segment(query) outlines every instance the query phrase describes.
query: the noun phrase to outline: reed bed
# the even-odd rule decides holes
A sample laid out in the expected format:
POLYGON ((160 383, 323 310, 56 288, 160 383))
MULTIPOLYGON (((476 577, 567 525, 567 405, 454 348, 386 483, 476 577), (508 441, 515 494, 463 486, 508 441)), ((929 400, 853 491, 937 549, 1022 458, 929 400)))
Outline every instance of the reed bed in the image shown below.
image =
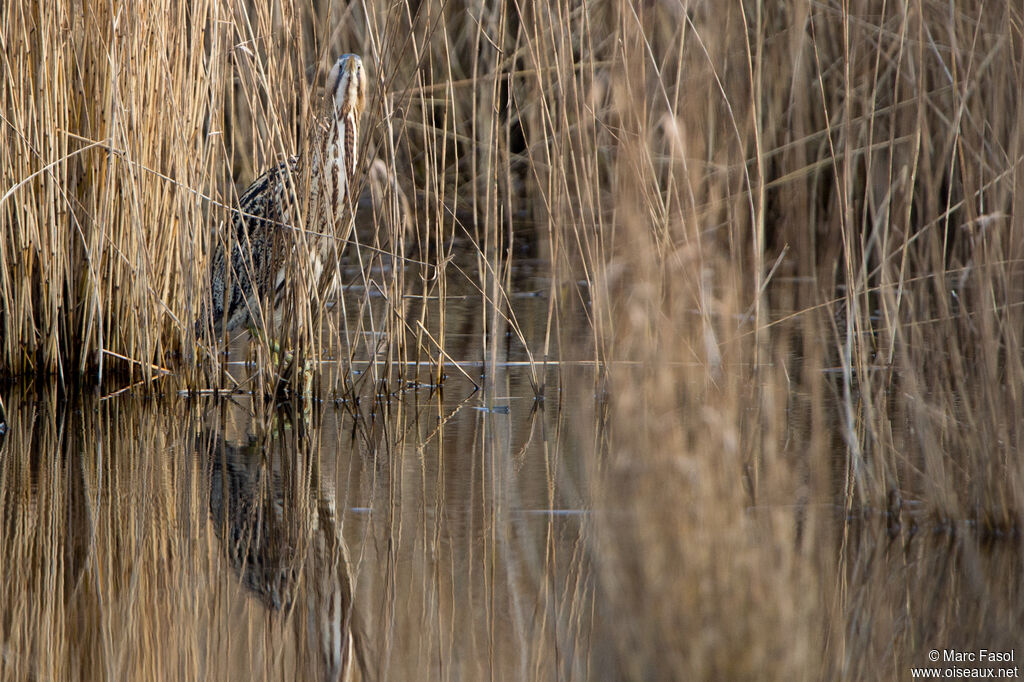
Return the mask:
MULTIPOLYGON (((608 369, 608 433, 599 433, 593 446, 605 452, 596 478, 601 494, 636 512, 635 523, 601 529, 599 570, 608 586, 608 641, 618 644, 623 677, 903 679, 943 642, 1001 641, 972 608, 958 606, 970 591, 957 577, 989 562, 992 544, 1009 543, 1000 560, 1018 561, 1021 504, 1014 424, 1019 424, 1021 218, 1016 206, 1022 113, 1013 95, 1021 86, 1021 9, 1014 4, 856 3, 691 5, 685 15, 665 5, 619 13, 622 79, 612 79, 609 110, 616 118, 614 155, 613 230, 595 303, 599 339, 607 339, 609 359, 637 359, 640 365, 608 369), (868 598, 848 581, 920 580, 929 570, 942 577, 925 592, 883 587, 868 598), (923 534, 953 544, 936 563, 917 555, 923 534), (866 565, 861 534, 867 526, 874 559, 890 562, 888 571, 866 565)), ((1019 610, 991 612, 1002 628, 1016 628, 1019 610)))
MULTIPOLYGON (((197 0, 189 4, 154 2, 129 10, 98 3, 13 3, 2 8, 4 145, 0 146, 0 373, 97 380, 113 373, 146 383, 179 381, 189 389, 234 387, 214 344, 197 344, 192 327, 206 289, 207 262, 240 191, 264 167, 305 147, 324 71, 339 52, 358 52, 370 66, 375 93, 363 122, 363 205, 353 243, 337 247, 347 292, 310 298, 297 286, 289 302, 293 323, 275 336, 317 365, 316 395, 337 398, 354 389, 353 361, 373 361, 361 376, 389 392, 412 380, 407 363, 424 361, 436 385, 456 360, 482 360, 488 400, 510 344, 526 359, 532 392, 542 404, 584 404, 568 427, 586 465, 586 493, 595 506, 628 511, 630 521, 588 525, 585 561, 594 578, 592 653, 560 670, 575 675, 592 663, 624 678, 874 678, 903 673, 933 648, 985 646, 1020 627, 1020 609, 958 610, 948 605, 969 594, 986 604, 998 591, 972 582, 987 564, 1014 591, 1024 480, 1017 439, 1024 401, 1021 189, 1024 16, 1018 2, 852 2, 464 3, 248 3, 197 0), (546 312, 526 321, 511 303, 524 254, 544 262, 546 312), (591 386, 568 397, 546 368, 583 360, 600 368, 591 386), (906 584, 950 565, 956 577, 923 602, 906 584), (474 320, 466 322, 448 293, 455 284, 472 290, 474 320), (922 535, 944 538, 941 562, 922 535)), ((265 339, 251 343, 253 392, 274 391, 275 356, 265 339)))

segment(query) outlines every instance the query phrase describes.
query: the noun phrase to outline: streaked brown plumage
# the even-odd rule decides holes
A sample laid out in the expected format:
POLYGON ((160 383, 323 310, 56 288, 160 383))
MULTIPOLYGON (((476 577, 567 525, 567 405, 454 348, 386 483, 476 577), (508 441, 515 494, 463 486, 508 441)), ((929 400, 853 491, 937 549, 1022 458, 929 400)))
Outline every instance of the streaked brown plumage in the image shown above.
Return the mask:
POLYGON ((215 336, 245 326, 261 329, 277 309, 286 285, 286 258, 294 256, 301 243, 310 247, 311 281, 318 282, 322 265, 321 257, 335 247, 340 251, 351 231, 356 201, 351 195, 355 168, 359 118, 365 106, 367 94, 367 79, 360 57, 346 53, 336 61, 327 79, 324 110, 327 127, 311 143, 306 157, 292 157, 267 171, 253 182, 241 196, 239 208, 231 222, 231 233, 217 242, 210 270, 211 298, 196 324, 197 336, 210 329, 215 336), (296 206, 308 208, 304 239, 297 239, 295 229, 296 206), (229 242, 231 257, 226 257, 229 242))

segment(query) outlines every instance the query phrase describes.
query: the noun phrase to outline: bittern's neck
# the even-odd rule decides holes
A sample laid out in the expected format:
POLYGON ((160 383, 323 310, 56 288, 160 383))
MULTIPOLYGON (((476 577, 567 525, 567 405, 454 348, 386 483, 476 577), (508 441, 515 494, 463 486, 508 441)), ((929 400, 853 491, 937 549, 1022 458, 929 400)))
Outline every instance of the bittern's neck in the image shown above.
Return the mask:
POLYGON ((357 125, 354 113, 351 109, 343 113, 328 112, 329 126, 317 149, 314 172, 323 182, 322 189, 328 204, 337 217, 346 209, 350 199, 349 195, 350 187, 355 170, 357 139, 357 125))

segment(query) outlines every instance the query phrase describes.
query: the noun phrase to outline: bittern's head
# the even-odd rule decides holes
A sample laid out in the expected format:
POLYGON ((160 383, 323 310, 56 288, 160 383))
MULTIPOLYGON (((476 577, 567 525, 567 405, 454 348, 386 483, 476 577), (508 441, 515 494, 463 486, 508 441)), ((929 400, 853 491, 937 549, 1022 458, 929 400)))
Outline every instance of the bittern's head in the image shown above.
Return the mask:
POLYGON ((367 76, 360 57, 353 54, 345 54, 338 59, 331 70, 326 83, 326 96, 333 98, 335 113, 340 118, 352 111, 357 119, 365 108, 367 93, 367 76))

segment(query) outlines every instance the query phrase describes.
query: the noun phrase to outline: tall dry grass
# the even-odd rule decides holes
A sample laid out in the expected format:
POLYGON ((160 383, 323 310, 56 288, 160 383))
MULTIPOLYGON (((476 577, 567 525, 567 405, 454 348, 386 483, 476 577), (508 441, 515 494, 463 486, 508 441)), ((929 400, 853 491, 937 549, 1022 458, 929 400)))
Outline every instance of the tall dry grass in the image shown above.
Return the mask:
POLYGON ((599 570, 608 589, 607 640, 619 649, 620 673, 629 678, 813 678, 864 679, 908 675, 932 647, 1014 642, 1019 610, 998 610, 992 582, 973 583, 991 562, 1016 561, 1021 519, 1020 468, 1015 435, 1019 423, 1021 219, 1016 204, 1021 159, 1022 13, 1014 3, 791 3, 643 8, 619 7, 614 20, 619 79, 611 76, 606 116, 593 118, 611 162, 610 221, 594 313, 610 358, 640 362, 608 369, 609 432, 594 442, 607 453, 596 478, 601 493, 635 512, 635 522, 601 529, 599 570), (982 603, 999 626, 991 627, 973 606, 982 603), (1008 540, 1001 559, 988 555, 1008 540))
MULTIPOLYGON (((378 157, 411 201, 403 220, 398 193, 384 193, 359 239, 381 250, 345 248, 356 286, 295 342, 310 356, 374 359, 372 379, 394 386, 406 361, 427 360, 438 375, 454 351, 448 286, 455 280, 473 285, 482 309, 476 352, 496 367, 505 337, 517 338, 533 363, 596 360, 603 368, 592 415, 575 426, 591 461, 594 499, 629 511, 633 522, 596 526, 593 548, 605 628, 621 676, 860 677, 919 661, 930 643, 907 619, 916 602, 874 623, 897 648, 886 653, 860 635, 863 613, 894 608, 882 600, 858 602, 847 587, 861 568, 850 518, 867 518, 906 543, 922 542, 912 528, 947 529, 956 539, 957 561, 982 562, 981 540, 1019 537, 1022 309, 1020 183, 1024 18, 1017 2, 853 2, 461 3, 250 6, 209 1, 186 6, 154 3, 130 11, 105 5, 13 4, 0 10, 4 49, 0 304, 3 373, 95 374, 133 367, 146 379, 183 364, 214 237, 239 190, 262 168, 301 145, 325 65, 340 50, 360 52, 372 67, 379 94, 366 118, 365 168, 378 157), (549 263, 548 312, 530 334, 509 305, 519 247, 526 243, 549 263), (474 244, 468 263, 454 257, 458 238, 474 244), (858 667, 868 651, 882 656, 878 669, 858 667)), ((325 366, 320 389, 336 390, 352 377, 345 363, 325 366)), ((225 382, 223 375, 191 373, 193 387, 225 382)), ((537 395, 552 395, 537 368, 532 375, 537 395)), ((194 353, 200 368, 217 364, 216 354, 194 353)), ((1020 624, 1011 611, 997 616, 1008 629, 1020 624)), ((257 371, 273 371, 264 347, 257 371)), ((967 629, 943 634, 975 641, 967 629)))
MULTIPOLYGON (((324 5, 310 10, 288 4, 250 7, 242 3, 154 3, 128 9, 95 3, 10 3, 0 16, 4 39, 3 254, 3 373, 102 379, 105 374, 140 375, 147 380, 182 366, 181 357, 216 361, 216 353, 196 353, 192 332, 207 285, 208 261, 217 241, 224 241, 239 191, 264 169, 305 148, 314 128, 320 86, 341 45, 362 53, 366 41, 355 36, 353 13, 324 5)), ((299 239, 307 226, 300 221, 293 227, 299 239)), ((309 325, 310 311, 294 316, 309 325)))

